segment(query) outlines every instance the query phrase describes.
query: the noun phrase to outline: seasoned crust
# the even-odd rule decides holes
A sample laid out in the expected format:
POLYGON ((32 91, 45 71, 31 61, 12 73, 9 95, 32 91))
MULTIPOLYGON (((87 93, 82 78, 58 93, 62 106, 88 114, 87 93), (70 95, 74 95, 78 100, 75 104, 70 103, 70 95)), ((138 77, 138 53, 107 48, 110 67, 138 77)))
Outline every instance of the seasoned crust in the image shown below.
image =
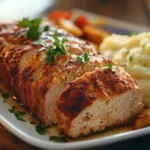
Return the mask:
POLYGON ((68 135, 72 137, 76 137, 82 134, 90 134, 91 130, 96 131, 102 130, 108 127, 118 124, 128 123, 133 118, 142 110, 143 105, 141 99, 142 94, 141 90, 137 85, 135 81, 130 76, 130 75, 125 72, 123 68, 118 67, 117 72, 112 72, 110 68, 103 67, 105 68, 96 68, 94 72, 86 73, 82 76, 71 82, 59 96, 56 103, 55 114, 56 120, 60 129, 64 131, 68 135), (111 123, 109 123, 109 120, 107 121, 108 118, 99 110, 96 110, 98 106, 100 110, 103 105, 105 108, 105 115, 111 108, 113 112, 120 110, 120 114, 121 112, 122 106, 118 106, 115 111, 115 106, 110 106, 110 108, 106 105, 114 102, 116 98, 116 106, 123 101, 124 105, 131 106, 135 105, 133 111, 125 110, 131 113, 130 114, 123 112, 123 119, 119 118, 113 119, 116 114, 109 118, 111 123), (98 122, 98 118, 101 122, 101 118, 105 123, 101 128, 101 123, 91 126, 93 119, 93 123, 98 122), (87 112, 92 114, 94 111, 94 115, 89 117, 85 117, 87 112), (83 130, 74 132, 77 126, 83 130), (81 125, 85 123, 83 122, 87 122, 85 130, 81 125), (88 123, 87 119, 91 120, 91 124, 88 123), (125 99, 121 100, 121 94, 123 98, 125 99), (128 96, 128 92, 129 94, 131 96, 128 96), (91 112, 88 110, 92 110, 91 112))
POLYGON ((78 78, 70 83, 68 86, 62 93, 59 97, 57 101, 57 106, 60 111, 66 115, 68 119, 72 120, 75 117, 85 108, 93 103, 95 99, 107 100, 117 96, 127 91, 132 89, 137 88, 136 82, 121 68, 122 69, 115 71, 117 72, 112 72, 111 69, 107 68, 101 68, 103 69, 95 68, 97 69, 93 72, 89 73, 85 73, 82 77, 78 78))

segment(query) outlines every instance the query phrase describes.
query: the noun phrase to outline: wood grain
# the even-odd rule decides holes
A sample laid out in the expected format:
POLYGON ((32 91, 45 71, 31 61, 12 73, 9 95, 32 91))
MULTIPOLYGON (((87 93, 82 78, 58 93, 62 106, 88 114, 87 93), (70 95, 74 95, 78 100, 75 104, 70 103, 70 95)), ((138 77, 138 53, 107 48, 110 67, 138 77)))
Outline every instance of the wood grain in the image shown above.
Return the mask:
POLYGON ((0 124, 0 150, 41 150, 28 144, 24 142, 15 136, 7 130, 0 124))

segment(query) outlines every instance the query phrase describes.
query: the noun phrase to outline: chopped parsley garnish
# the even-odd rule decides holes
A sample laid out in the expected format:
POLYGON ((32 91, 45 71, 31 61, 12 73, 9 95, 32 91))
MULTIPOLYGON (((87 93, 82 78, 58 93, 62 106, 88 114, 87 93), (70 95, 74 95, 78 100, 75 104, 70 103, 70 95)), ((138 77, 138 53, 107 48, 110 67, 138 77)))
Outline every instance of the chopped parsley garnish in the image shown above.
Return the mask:
POLYGON ((30 122, 30 124, 36 124, 36 122, 30 122))
POLYGON ((133 60, 133 56, 129 56, 129 61, 132 61, 133 60))
POLYGON ((11 110, 10 108, 9 111, 10 113, 14 113, 15 111, 15 106, 12 106, 11 110))
POLYGON ((43 31, 44 32, 50 31, 49 30, 49 26, 47 25, 48 26, 44 26, 43 31))
POLYGON ((17 111, 15 111, 15 106, 11 106, 13 107, 10 109, 9 108, 9 112, 14 114, 17 119, 18 120, 24 122, 26 122, 26 120, 21 117, 25 114, 25 112, 17 111))
POLYGON ((64 136, 60 137, 56 136, 51 136, 50 135, 49 140, 56 142, 67 142, 67 138, 64 136))
POLYGON ((143 43, 142 48, 145 49, 146 45, 144 44, 143 43))
POLYGON ((5 99, 9 98, 9 94, 7 92, 3 92, 0 88, 0 92, 3 98, 5 99))
POLYGON ((113 66, 110 62, 108 65, 107 63, 107 67, 111 69, 112 72, 115 72, 117 70, 117 66, 113 66))
POLYGON ((49 26, 45 26, 42 28, 40 28, 40 23, 41 25, 42 19, 41 18, 37 18, 32 20, 27 19, 29 18, 24 18, 23 20, 19 22, 19 25, 22 27, 28 27, 27 34, 27 36, 29 39, 38 40, 40 36, 42 33, 43 32, 48 31, 49 30, 49 26))
POLYGON ((132 32, 128 35, 131 36, 135 36, 137 33, 136 32, 132 32))
POLYGON ((55 54, 56 55, 66 55, 67 54, 66 49, 64 45, 64 43, 68 41, 66 38, 64 38, 61 40, 59 40, 57 31, 56 31, 53 36, 54 42, 54 47, 49 47, 48 50, 46 54, 47 56, 46 57, 46 61, 49 63, 54 61, 55 54))
POLYGON ((46 132, 46 128, 47 130, 48 126, 41 123, 39 123, 39 124, 35 126, 35 130, 41 135, 44 135, 46 132))
POLYGON ((76 60, 82 62, 86 64, 89 62, 90 58, 90 57, 87 52, 81 55, 76 57, 76 60))

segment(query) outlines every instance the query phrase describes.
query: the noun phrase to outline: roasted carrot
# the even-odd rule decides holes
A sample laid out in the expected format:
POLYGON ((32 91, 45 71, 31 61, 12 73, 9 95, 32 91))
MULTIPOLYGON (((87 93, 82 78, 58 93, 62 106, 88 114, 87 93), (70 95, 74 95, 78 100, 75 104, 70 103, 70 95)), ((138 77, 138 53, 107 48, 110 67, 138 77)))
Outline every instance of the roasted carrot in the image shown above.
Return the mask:
POLYGON ((83 29, 85 25, 89 25, 90 23, 87 18, 83 15, 81 15, 77 17, 74 22, 76 26, 77 25, 79 28, 83 29))
POLYGON ((61 18, 67 19, 71 19, 72 15, 72 12, 70 11, 64 11, 57 10, 53 11, 53 12, 49 14, 49 19, 52 20, 57 20, 61 18))

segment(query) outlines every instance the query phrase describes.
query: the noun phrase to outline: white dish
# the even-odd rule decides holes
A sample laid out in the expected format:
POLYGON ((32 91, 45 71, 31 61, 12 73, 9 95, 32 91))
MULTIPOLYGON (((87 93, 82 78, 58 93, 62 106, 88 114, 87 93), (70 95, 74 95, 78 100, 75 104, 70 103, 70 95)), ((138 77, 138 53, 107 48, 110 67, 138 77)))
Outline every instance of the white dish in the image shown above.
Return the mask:
MULTIPOLYGON (((35 131, 35 127, 27 122, 26 123, 22 122, 16 120, 15 116, 13 114, 9 113, 8 109, 10 109, 10 107, 7 103, 3 103, 3 100, 0 96, 0 121, 2 125, 15 135, 24 141, 30 144, 40 148, 49 149, 75 149, 88 148, 98 146, 103 146, 108 144, 117 142, 128 139, 144 135, 149 134, 150 134, 150 127, 145 128, 137 130, 124 132, 123 133, 115 134, 108 136, 82 141, 73 142, 65 143, 58 143, 50 141, 49 140, 48 135, 40 135, 35 131)), ((75 10, 76 14, 78 13, 82 14, 86 12, 83 11, 75 10)), ((126 25, 124 22, 124 27, 126 27, 126 25)), ((123 29, 125 29, 128 31, 130 31, 126 28, 123 29)), ((92 15, 93 14, 90 14, 90 18, 92 15)), ((144 31, 147 29, 145 28, 143 30, 144 31)), ((137 30, 140 32, 142 30, 137 30)), ((92 16, 95 17, 96 17, 96 15, 92 16)), ((89 12, 88 15, 89 17, 89 12)))

